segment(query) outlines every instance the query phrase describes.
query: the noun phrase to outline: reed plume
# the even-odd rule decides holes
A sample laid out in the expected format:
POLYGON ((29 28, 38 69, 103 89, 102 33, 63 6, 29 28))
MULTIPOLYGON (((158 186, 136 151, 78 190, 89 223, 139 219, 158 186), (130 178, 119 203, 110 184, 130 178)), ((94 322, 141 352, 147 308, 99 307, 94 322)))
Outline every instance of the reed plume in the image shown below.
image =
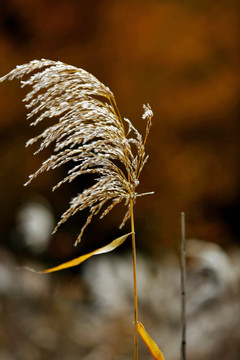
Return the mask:
POLYGON ((113 94, 110 89, 89 73, 84 70, 59 62, 44 59, 31 61, 27 64, 18 66, 9 73, 0 79, 0 81, 9 80, 16 78, 21 79, 21 87, 30 86, 31 90, 23 100, 29 112, 26 118, 36 117, 31 125, 35 125, 47 118, 57 117, 59 122, 46 128, 42 133, 28 141, 26 147, 40 140, 39 147, 35 154, 55 142, 54 154, 50 156, 34 174, 30 175, 26 185, 43 172, 54 169, 71 161, 74 165, 63 180, 53 187, 53 191, 66 182, 70 182, 82 174, 98 174, 94 184, 72 199, 69 207, 63 214, 54 231, 80 210, 89 209, 89 215, 77 238, 75 245, 80 241, 85 229, 95 215, 100 214, 101 219, 111 211, 113 207, 124 200, 127 210, 119 228, 122 228, 131 215, 130 200, 134 204, 137 197, 144 194, 137 194, 136 189, 139 183, 139 176, 146 161, 145 146, 151 124, 153 113, 149 105, 144 105, 144 111, 143 118, 147 120, 146 125, 146 131, 144 139, 128 119, 121 117, 113 94), (134 137, 129 137, 130 133, 134 137))
POLYGON ((43 59, 31 61, 27 64, 18 66, 0 79, 0 81, 9 80, 16 78, 20 79, 22 88, 29 85, 31 89, 23 100, 29 112, 27 118, 35 118, 31 125, 35 125, 48 118, 57 118, 57 123, 49 126, 41 133, 27 142, 26 147, 40 141, 39 147, 35 154, 54 143, 54 154, 49 157, 34 174, 30 175, 26 185, 45 171, 57 168, 67 163, 74 164, 63 179, 53 187, 53 191, 66 182, 70 183, 79 176, 85 174, 96 174, 95 183, 71 200, 70 206, 63 214, 55 228, 54 232, 73 215, 82 210, 89 208, 89 215, 76 240, 75 245, 79 243, 86 228, 94 216, 99 214, 101 218, 108 214, 116 205, 125 200, 127 210, 120 225, 121 229, 131 217, 131 232, 115 240, 106 246, 50 269, 43 271, 45 273, 56 271, 72 266, 76 266, 93 255, 100 254, 111 251, 122 243, 131 233, 132 237, 134 300, 134 359, 138 360, 138 346, 137 333, 139 332, 154 358, 158 360, 164 360, 162 353, 138 320, 136 265, 136 252, 133 208, 137 197, 150 193, 137 193, 136 189, 139 184, 139 177, 148 157, 145 152, 145 147, 151 125, 153 113, 149 104, 143 105, 144 111, 142 117, 146 122, 146 128, 144 138, 127 118, 122 118, 118 109, 114 95, 109 88, 92 75, 84 70, 59 62, 43 59))

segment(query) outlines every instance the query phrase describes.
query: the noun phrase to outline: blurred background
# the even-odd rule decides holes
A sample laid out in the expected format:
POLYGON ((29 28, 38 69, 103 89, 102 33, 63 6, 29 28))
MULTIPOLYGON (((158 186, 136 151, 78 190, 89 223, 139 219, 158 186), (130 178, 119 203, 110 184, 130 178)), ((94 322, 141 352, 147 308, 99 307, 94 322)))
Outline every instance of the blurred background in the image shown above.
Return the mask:
MULTIPOLYGON (((180 212, 185 211, 188 258, 188 351, 192 360, 212 360, 223 354, 226 360, 238 360, 240 353, 239 328, 240 314, 239 297, 240 270, 239 224, 240 204, 239 87, 240 83, 239 66, 240 55, 239 4, 237 0, 220 1, 190 0, 181 1, 139 0, 67 0, 1 0, 0 23, 0 77, 18 65, 41 58, 61 61, 89 71, 113 91, 122 115, 130 119, 140 131, 144 131, 142 103, 150 103, 154 113, 152 130, 148 140, 147 151, 150 156, 140 179, 139 192, 154 191, 155 195, 139 198, 135 208, 137 246, 139 257, 139 283, 140 315, 147 328, 161 347, 167 359, 174 360, 180 358, 180 300, 178 252, 180 244, 180 212)), ((0 360, 57 360, 132 359, 132 298, 130 242, 125 244, 113 254, 92 259, 78 268, 47 276, 41 276, 18 269, 24 266, 43 268, 55 265, 103 245, 129 230, 129 223, 121 233, 118 229, 124 210, 121 206, 103 220, 95 219, 86 231, 83 240, 76 249, 72 246, 88 214, 77 214, 52 237, 51 231, 72 198, 84 184, 79 181, 54 192, 50 189, 67 173, 65 168, 42 175, 26 188, 22 185, 49 155, 48 150, 33 157, 33 148, 25 148, 26 141, 41 130, 29 127, 24 106, 21 100, 26 94, 17 81, 2 83, 0 87, 0 135, 1 151, 0 192, 1 206, 0 231, 0 360)), ((150 355, 141 343, 142 358, 150 359, 150 355)))

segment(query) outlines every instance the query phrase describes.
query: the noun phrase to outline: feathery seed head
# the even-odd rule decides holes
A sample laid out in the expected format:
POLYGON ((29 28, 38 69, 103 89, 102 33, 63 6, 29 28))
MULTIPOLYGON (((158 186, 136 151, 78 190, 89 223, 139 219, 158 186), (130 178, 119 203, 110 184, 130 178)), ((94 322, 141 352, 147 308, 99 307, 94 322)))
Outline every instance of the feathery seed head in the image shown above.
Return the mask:
POLYGON ((153 112, 149 104, 145 105, 145 103, 143 106, 144 112, 142 116, 142 119, 150 118, 150 120, 153 116, 153 112))
POLYGON ((58 123, 48 127, 40 134, 27 142, 26 147, 40 140, 40 144, 36 154, 51 144, 55 143, 54 154, 49 157, 35 173, 29 176, 28 184, 41 173, 58 167, 70 161, 77 163, 62 180, 52 189, 54 190, 66 182, 71 182, 81 174, 99 174, 96 183, 71 200, 69 209, 63 214, 54 231, 70 217, 79 211, 89 208, 89 216, 78 237, 75 244, 79 242, 87 225, 91 222, 94 215, 101 214, 101 218, 108 214, 115 205, 125 200, 125 204, 128 208, 120 227, 124 226, 130 215, 130 198, 135 202, 137 197, 145 194, 137 194, 136 189, 139 183, 139 177, 143 167, 148 158, 145 153, 145 145, 149 132, 153 113, 149 104, 143 105, 144 113, 142 117, 146 122, 146 131, 144 139, 133 125, 130 120, 121 117, 113 93, 95 77, 84 70, 60 62, 42 59, 18 66, 8 74, 2 77, 0 81, 9 80, 16 78, 21 79, 21 87, 29 85, 31 89, 23 100, 28 111, 27 119, 35 117, 35 120, 30 124, 34 126, 46 118, 58 117, 58 123), (123 166, 118 166, 119 161, 123 166), (124 130, 127 125, 128 131, 124 130))

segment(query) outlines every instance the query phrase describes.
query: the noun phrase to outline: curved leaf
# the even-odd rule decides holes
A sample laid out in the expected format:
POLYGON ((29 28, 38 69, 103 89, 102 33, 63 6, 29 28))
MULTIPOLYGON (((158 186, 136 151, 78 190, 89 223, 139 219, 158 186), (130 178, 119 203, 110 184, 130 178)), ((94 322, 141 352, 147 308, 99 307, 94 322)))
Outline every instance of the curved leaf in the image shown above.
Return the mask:
POLYGON ((137 322, 137 327, 138 331, 142 338, 149 350, 151 354, 155 360, 165 360, 165 359, 162 353, 155 342, 146 331, 142 323, 141 322, 137 322))
POLYGON ((93 251, 89 253, 73 259, 64 263, 61 264, 55 267, 47 269, 43 271, 36 271, 39 273, 49 273, 54 272, 68 268, 76 266, 87 260, 89 258, 95 255, 103 254, 109 252, 110 252, 122 244, 131 233, 128 233, 112 241, 112 242, 105 246, 93 251))

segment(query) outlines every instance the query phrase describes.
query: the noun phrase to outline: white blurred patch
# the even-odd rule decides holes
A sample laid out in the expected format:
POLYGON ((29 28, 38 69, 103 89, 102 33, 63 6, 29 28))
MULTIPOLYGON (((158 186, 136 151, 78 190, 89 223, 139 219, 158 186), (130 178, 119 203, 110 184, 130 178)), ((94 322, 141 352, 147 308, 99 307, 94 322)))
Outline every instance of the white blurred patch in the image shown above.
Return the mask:
POLYGON ((236 273, 228 256, 220 246, 216 244, 208 242, 193 239, 187 241, 188 276, 187 283, 189 296, 188 303, 188 313, 196 312, 199 307, 209 305, 233 292, 236 284, 236 273))
POLYGON ((47 203, 43 201, 33 200, 24 204, 19 210, 16 217, 17 221, 17 229, 23 237, 26 246, 30 247, 33 252, 38 253, 42 252, 46 249, 53 230, 55 225, 55 220, 51 210, 47 203))
MULTIPOLYGON (((215 359, 217 351, 224 348, 224 343, 236 344, 239 340, 239 272, 234 268, 239 266, 240 252, 236 253, 234 263, 228 253, 218 245, 200 240, 186 240, 187 270, 186 292, 187 296, 187 349, 190 359, 215 359)), ((139 305, 139 318, 146 326, 150 334, 160 345, 164 353, 168 354, 168 358, 174 360, 179 359, 179 351, 181 340, 181 304, 180 271, 179 260, 174 253, 166 255, 154 261, 138 253, 137 260, 138 295, 139 305)), ((107 317, 122 318, 129 314, 130 322, 133 316, 133 293, 132 258, 131 254, 125 255, 113 255, 99 256, 85 263, 83 276, 88 284, 93 303, 97 309, 97 314, 103 313, 104 325, 107 317)))
MULTIPOLYGON (((195 316, 209 308, 213 308, 219 303, 227 301, 237 290, 238 277, 232 264, 226 252, 219 245, 198 240, 188 240, 186 245, 187 249, 187 309, 188 315, 195 316)), ((179 260, 173 254, 166 257, 158 262, 154 263, 140 254, 137 255, 137 268, 138 290, 139 303, 146 308, 150 309, 154 316, 174 322, 180 318, 180 304, 181 300, 180 277, 180 271, 179 260)), ((88 284, 95 303, 99 309, 110 314, 121 314, 132 308, 133 292, 132 258, 130 254, 125 256, 119 255, 117 256, 109 255, 97 257, 92 261, 87 262, 84 267, 84 277, 88 284)))

